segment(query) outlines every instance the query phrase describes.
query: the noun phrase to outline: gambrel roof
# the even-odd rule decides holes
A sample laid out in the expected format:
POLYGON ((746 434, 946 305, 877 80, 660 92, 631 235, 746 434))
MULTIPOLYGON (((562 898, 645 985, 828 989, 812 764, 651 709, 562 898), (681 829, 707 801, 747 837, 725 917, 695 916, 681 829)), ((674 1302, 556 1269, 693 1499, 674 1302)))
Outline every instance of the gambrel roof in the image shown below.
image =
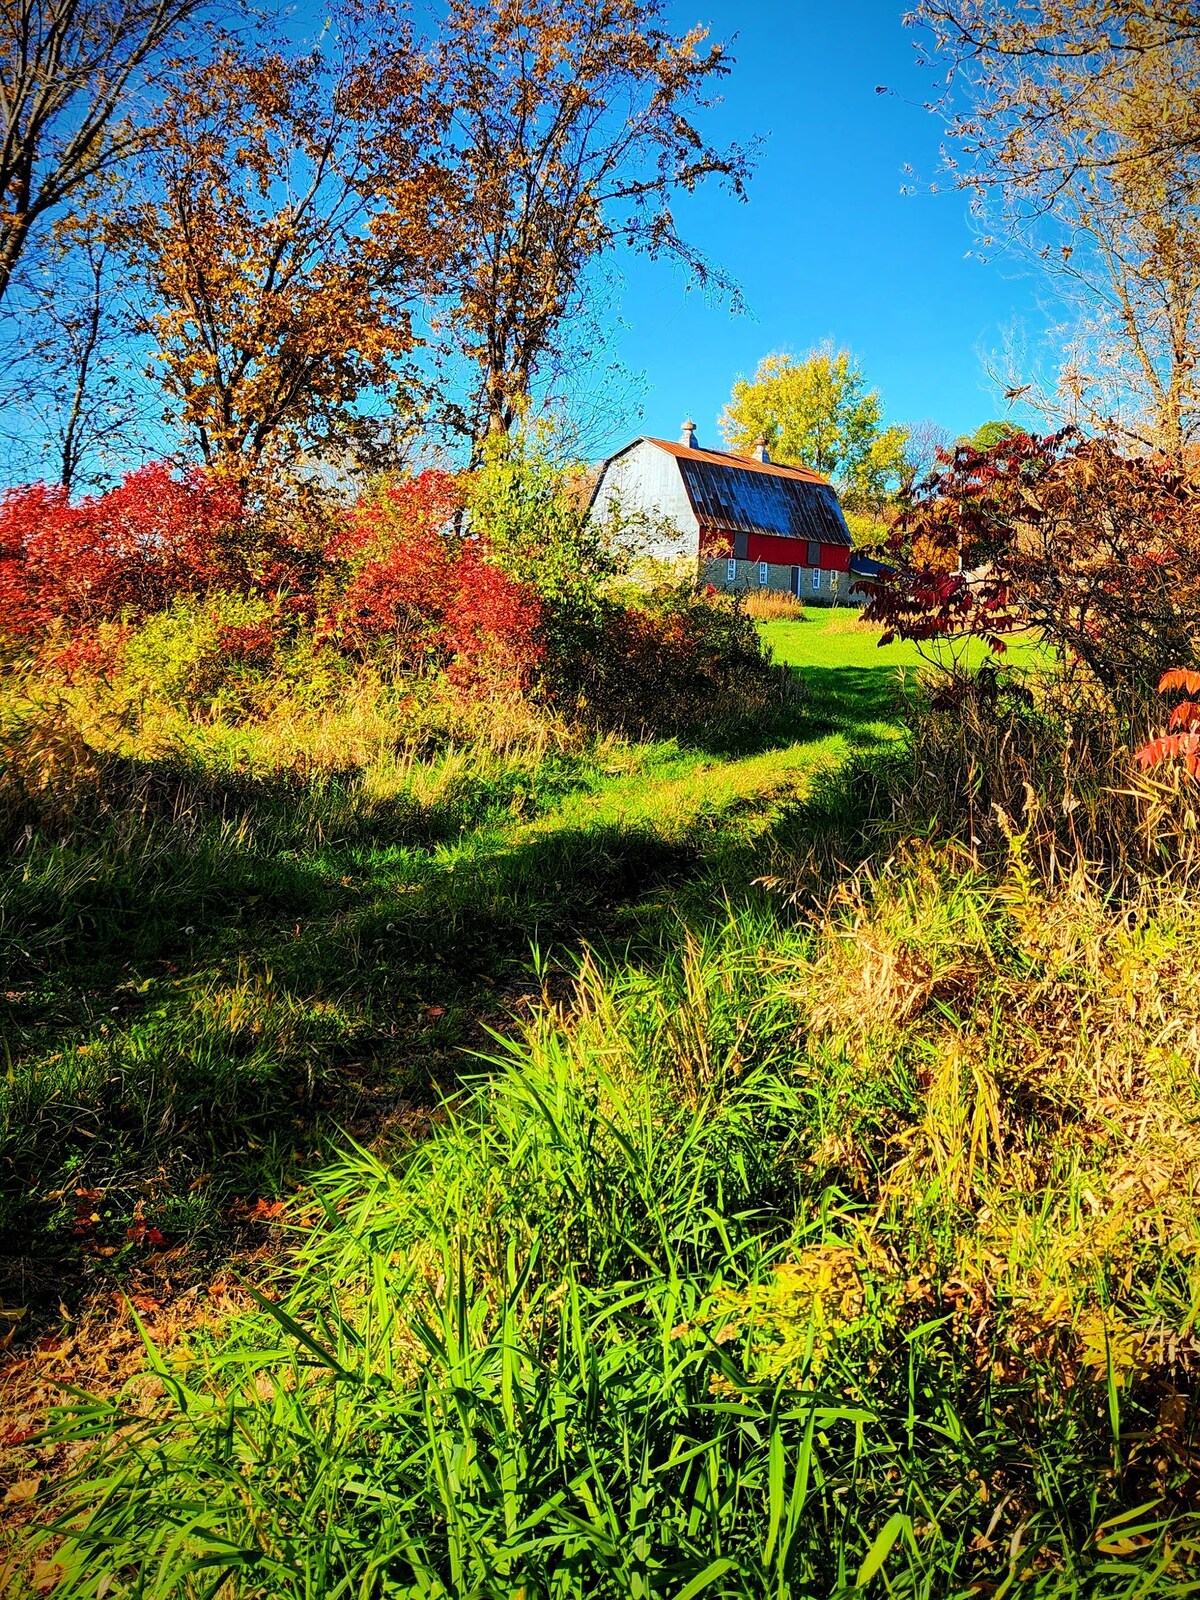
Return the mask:
POLYGON ((662 439, 637 439, 603 463, 606 468, 641 443, 648 443, 675 457, 690 504, 703 530, 730 533, 741 532, 816 541, 834 545, 849 545, 852 539, 835 492, 829 482, 808 469, 781 465, 725 452, 695 448, 662 439))

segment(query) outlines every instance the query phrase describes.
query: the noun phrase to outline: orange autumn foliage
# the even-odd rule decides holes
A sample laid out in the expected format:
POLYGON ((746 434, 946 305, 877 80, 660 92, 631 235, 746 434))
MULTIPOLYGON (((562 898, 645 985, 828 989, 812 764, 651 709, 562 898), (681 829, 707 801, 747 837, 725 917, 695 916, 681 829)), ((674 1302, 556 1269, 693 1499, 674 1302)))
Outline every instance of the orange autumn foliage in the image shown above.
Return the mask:
POLYGON ((174 101, 169 135, 156 159, 157 201, 146 202, 125 225, 124 246, 150 284, 156 304, 148 326, 157 340, 163 380, 207 464, 239 479, 324 442, 343 448, 368 427, 359 404, 363 392, 389 390, 417 342, 410 311, 447 247, 442 215, 446 181, 429 153, 432 137, 420 63, 403 26, 382 6, 374 46, 364 37, 354 60, 332 61, 317 51, 297 58, 277 51, 252 60, 226 50, 184 79, 174 101), (375 65, 378 51, 391 63, 385 95, 375 65))
MULTIPOLYGON (((1135 758, 1144 769, 1153 769, 1174 760, 1181 760, 1191 778, 1200 777, 1200 700, 1185 699, 1175 705, 1170 715, 1167 730, 1153 738, 1135 752, 1135 758)), ((1164 673, 1159 684, 1160 693, 1181 691, 1190 696, 1200 696, 1200 671, 1178 668, 1164 673)))

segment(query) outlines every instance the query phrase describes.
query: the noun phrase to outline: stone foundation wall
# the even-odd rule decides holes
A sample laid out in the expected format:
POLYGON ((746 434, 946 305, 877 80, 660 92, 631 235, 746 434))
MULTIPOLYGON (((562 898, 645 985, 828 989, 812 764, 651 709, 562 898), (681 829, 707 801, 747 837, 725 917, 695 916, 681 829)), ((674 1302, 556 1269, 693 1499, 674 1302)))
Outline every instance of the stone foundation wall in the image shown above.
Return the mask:
MULTIPOLYGON (((730 563, 726 558, 709 558, 701 561, 700 581, 721 591, 732 592, 747 592, 761 589, 792 593, 792 566, 768 564, 766 582, 761 582, 759 562, 737 559, 733 564, 736 573, 732 579, 728 576, 730 563)), ((861 604, 864 597, 850 594, 851 577, 847 572, 801 567, 799 600, 806 605, 861 604), (813 589, 813 570, 819 571, 820 587, 813 589)))

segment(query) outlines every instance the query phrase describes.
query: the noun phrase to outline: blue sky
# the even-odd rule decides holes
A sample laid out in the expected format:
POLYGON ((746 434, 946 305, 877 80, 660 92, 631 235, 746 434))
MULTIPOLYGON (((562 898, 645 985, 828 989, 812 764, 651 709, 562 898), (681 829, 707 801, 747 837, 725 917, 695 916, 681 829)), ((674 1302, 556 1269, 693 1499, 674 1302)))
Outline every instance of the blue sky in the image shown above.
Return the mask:
POLYGON ((695 415, 702 441, 718 445, 717 418, 738 374, 750 375, 762 355, 778 349, 801 354, 827 338, 856 352, 891 421, 932 420, 959 434, 1005 411, 984 373, 982 356, 1001 347, 1007 330, 1017 324, 1033 340, 1042 325, 1038 282, 1012 263, 974 260, 975 237, 966 195, 930 190, 938 175, 940 124, 922 105, 935 93, 935 73, 916 66, 913 33, 902 24, 903 0, 708 0, 707 11, 678 6, 680 24, 703 17, 716 37, 733 40, 737 65, 724 86, 724 105, 707 114, 705 126, 716 138, 767 136, 747 205, 709 191, 676 208, 683 233, 740 282, 751 314, 739 317, 686 289, 673 268, 632 258, 622 261, 621 320, 611 351, 638 380, 625 395, 613 391, 612 436, 618 440, 640 432, 675 436, 686 414, 695 415))

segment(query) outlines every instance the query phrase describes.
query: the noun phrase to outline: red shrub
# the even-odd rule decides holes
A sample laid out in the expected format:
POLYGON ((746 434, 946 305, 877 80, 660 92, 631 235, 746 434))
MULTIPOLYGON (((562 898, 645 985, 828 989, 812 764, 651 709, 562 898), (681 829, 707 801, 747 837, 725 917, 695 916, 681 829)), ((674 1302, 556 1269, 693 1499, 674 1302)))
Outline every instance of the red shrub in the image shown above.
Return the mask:
POLYGON ((117 489, 71 506, 63 489, 40 485, 11 490, 0 497, 0 618, 7 632, 34 639, 58 621, 74 628, 128 614, 140 616, 166 605, 176 594, 204 589, 228 576, 229 559, 224 536, 236 525, 242 509, 237 491, 194 470, 177 479, 164 464, 153 464, 129 475, 117 489))
POLYGON ((1200 488, 1164 460, 1125 456, 1105 439, 1087 439, 1068 429, 1051 437, 1011 434, 985 452, 966 445, 942 454, 940 469, 922 485, 895 524, 889 542, 892 565, 875 580, 858 585, 871 597, 865 620, 884 624, 883 644, 896 637, 919 640, 975 635, 1000 651, 1006 632, 1033 627, 1068 661, 1082 663, 1118 706, 1142 708, 1167 663, 1187 661, 1200 605, 1200 488))
MULTIPOLYGON (((394 659, 410 670, 428 664, 451 668, 459 682, 525 685, 541 657, 542 607, 534 591, 488 564, 483 542, 463 536, 456 525, 463 503, 459 480, 441 471, 424 472, 357 504, 330 539, 325 536, 329 504, 314 508, 301 497, 248 512, 237 490, 196 470, 177 477, 161 464, 132 473, 117 489, 71 506, 63 490, 40 485, 10 491, 0 499, 0 633, 60 648, 55 660, 67 672, 101 665, 94 625, 120 617, 135 621, 181 595, 223 588, 237 593, 286 591, 279 599, 288 617, 311 622, 323 611, 316 635, 357 651, 389 646, 394 659)), ((264 622, 224 628, 218 643, 223 657, 260 668, 270 664, 277 642, 272 625, 264 622)))
POLYGON ((77 675, 87 678, 109 674, 116 665, 127 629, 115 628, 103 633, 81 633, 72 638, 67 646, 48 658, 68 682, 73 682, 77 675))
POLYGON ((354 568, 372 557, 384 557, 400 539, 409 544, 428 540, 443 544, 465 502, 459 480, 451 474, 433 469, 388 485, 382 496, 360 500, 347 519, 346 526, 327 543, 326 554, 328 560, 345 562, 354 568))
POLYGON ((489 681, 523 688, 545 653, 540 633, 544 609, 534 591, 485 562, 478 544, 464 543, 458 554, 454 575, 457 588, 442 624, 445 642, 456 658, 456 675, 461 682, 489 681))
POLYGON ((460 483, 446 472, 429 471, 389 487, 383 496, 359 503, 326 549, 326 558, 344 571, 341 606, 333 628, 351 648, 387 640, 409 666, 429 661, 450 664, 458 681, 525 684, 541 656, 539 633, 543 610, 534 591, 487 563, 485 545, 456 531, 455 519, 463 504, 460 483))
POLYGON ((222 627, 217 637, 217 648, 222 655, 244 664, 261 667, 269 664, 275 654, 277 639, 271 621, 265 619, 261 621, 222 627))

